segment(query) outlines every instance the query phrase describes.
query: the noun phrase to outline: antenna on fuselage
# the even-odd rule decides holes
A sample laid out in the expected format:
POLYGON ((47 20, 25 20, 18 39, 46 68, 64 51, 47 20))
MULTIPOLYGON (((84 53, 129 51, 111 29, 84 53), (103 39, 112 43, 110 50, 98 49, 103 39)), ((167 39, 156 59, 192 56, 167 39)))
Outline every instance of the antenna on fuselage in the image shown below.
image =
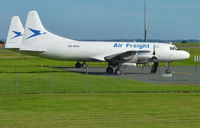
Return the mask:
POLYGON ((147 42, 147 13, 146 0, 144 0, 144 41, 147 42))

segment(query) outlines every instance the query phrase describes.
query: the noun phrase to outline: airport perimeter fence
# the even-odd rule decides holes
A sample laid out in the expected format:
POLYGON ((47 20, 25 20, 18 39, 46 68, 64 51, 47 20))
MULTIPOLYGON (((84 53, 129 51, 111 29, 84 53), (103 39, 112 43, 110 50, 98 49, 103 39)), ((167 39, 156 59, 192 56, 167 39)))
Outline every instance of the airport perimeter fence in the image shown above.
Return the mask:
MULTIPOLYGON (((193 79, 195 83, 187 84, 168 84, 162 83, 164 84, 158 84, 148 83, 137 81, 132 80, 126 77, 126 74, 123 74, 117 77, 100 75, 95 75, 85 70, 81 71, 83 72, 69 71, 52 67, 2 67, 0 73, 0 95, 24 94, 46 94, 69 93, 171 93, 175 92, 182 93, 200 93, 200 80, 198 72, 200 72, 200 68, 196 66, 196 75, 193 79)), ((169 80, 171 78, 163 78, 169 80)), ((150 75, 152 74, 147 74, 150 75)), ((158 79, 160 78, 155 78, 158 79)))

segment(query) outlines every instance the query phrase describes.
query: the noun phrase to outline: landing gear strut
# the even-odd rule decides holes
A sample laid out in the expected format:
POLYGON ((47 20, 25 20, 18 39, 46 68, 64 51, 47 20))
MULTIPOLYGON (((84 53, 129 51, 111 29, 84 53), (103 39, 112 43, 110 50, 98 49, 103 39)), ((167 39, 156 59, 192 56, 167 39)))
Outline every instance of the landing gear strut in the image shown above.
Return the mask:
POLYGON ((116 70, 115 71, 116 76, 117 75, 121 75, 123 72, 121 68, 119 67, 118 66, 116 70))
POLYGON ((170 66, 170 62, 167 63, 167 68, 165 72, 167 74, 171 74, 170 66))
POLYGON ((81 65, 82 67, 83 68, 87 68, 88 66, 85 62, 81 65))
POLYGON ((113 64, 109 63, 109 65, 106 69, 106 73, 113 74, 113 73, 117 75, 121 75, 123 72, 122 68, 120 67, 123 65, 119 64, 113 64), (117 67, 116 68, 114 71, 113 67, 117 67))
POLYGON ((121 75, 123 73, 122 66, 121 64, 117 63, 113 63, 109 62, 108 65, 108 67, 106 69, 106 73, 113 74, 113 73, 117 75, 121 75), (113 68, 115 68, 116 67, 115 71, 113 68))

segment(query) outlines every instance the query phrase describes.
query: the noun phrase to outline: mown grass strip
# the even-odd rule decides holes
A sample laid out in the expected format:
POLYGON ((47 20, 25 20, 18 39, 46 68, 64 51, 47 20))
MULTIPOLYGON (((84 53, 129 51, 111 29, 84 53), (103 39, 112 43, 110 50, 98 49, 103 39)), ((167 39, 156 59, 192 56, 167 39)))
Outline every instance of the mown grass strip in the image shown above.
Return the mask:
POLYGON ((161 127, 172 128, 170 127, 183 128, 198 128, 200 125, 200 95, 196 94, 141 94, 80 94, 50 95, 27 95, 5 96, 0 96, 0 112, 1 116, 0 121, 0 127, 22 128, 21 127, 53 128, 57 127, 61 128, 70 127, 68 128, 81 127, 86 128, 93 127, 98 128, 107 127, 116 128, 120 128, 124 127, 129 128, 135 127, 136 128, 146 127, 150 128, 161 127))

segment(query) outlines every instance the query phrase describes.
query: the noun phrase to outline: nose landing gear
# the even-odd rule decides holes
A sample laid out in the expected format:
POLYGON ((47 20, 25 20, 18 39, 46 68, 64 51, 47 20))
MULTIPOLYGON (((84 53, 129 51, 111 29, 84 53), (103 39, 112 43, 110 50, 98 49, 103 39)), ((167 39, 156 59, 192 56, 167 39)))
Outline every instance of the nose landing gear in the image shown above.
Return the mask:
POLYGON ((171 74, 170 66, 170 62, 168 62, 167 65, 167 69, 165 71, 166 74, 171 74))

